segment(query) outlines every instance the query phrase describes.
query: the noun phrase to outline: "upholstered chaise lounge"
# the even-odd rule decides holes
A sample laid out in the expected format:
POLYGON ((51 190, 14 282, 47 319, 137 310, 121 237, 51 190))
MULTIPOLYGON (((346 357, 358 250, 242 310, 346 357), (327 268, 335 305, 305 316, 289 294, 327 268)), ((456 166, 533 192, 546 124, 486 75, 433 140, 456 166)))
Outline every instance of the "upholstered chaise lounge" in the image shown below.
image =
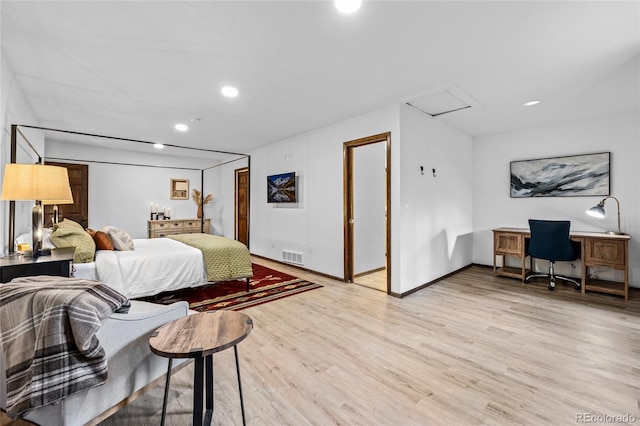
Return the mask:
MULTIPOLYGON (((24 415, 24 419, 41 425, 54 426, 67 426, 97 423, 125 404, 130 397, 165 374, 167 367, 167 360, 151 353, 148 342, 150 334, 161 325, 188 314, 188 303, 179 302, 166 306, 132 300, 129 312, 125 314, 115 313, 103 321, 100 329, 96 334, 106 353, 108 364, 108 379, 104 384, 69 396, 57 403, 51 404, 29 411, 24 415)), ((6 384, 4 356, 0 345, 0 408, 6 411, 6 384)))

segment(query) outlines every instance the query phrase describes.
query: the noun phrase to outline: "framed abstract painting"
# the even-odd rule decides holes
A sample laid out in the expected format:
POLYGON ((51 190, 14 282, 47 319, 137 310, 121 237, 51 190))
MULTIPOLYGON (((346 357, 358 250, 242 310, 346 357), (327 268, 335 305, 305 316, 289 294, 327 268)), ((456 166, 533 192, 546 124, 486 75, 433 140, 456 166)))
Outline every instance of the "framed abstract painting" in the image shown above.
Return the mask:
POLYGON ((510 198, 547 197, 601 196, 610 195, 610 152, 515 161, 510 162, 510 198))

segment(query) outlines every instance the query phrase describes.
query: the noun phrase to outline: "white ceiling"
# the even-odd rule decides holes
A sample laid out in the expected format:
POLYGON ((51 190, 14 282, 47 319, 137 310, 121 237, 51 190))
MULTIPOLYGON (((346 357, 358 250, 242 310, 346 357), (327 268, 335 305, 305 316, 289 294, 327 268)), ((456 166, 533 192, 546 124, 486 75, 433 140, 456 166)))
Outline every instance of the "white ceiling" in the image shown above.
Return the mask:
POLYGON ((35 2, 2 0, 0 5, 2 50, 39 122, 27 124, 235 152, 243 152, 431 92, 458 91, 473 101, 473 107, 436 118, 470 135, 475 136, 639 108, 640 5, 638 1, 496 1, 366 1, 356 15, 340 15, 329 1, 195 1, 191 2, 153 1, 53 1, 35 2), (233 100, 222 97, 219 91, 224 83, 236 86, 241 94, 233 100), (189 133, 179 133, 172 128, 178 121, 192 125, 189 133), (522 107, 523 102, 540 98, 543 102, 535 107, 522 107), (193 116, 202 119, 197 123, 188 123, 193 116))

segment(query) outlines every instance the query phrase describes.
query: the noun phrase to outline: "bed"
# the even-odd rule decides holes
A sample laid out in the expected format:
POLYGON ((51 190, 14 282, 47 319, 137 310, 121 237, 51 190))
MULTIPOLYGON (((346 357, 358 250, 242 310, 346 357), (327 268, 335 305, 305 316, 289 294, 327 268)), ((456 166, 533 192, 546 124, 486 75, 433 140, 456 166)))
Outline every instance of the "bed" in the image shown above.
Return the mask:
POLYGON ((247 248, 241 243, 227 238, 205 234, 178 234, 171 238, 133 239, 134 250, 125 251, 115 250, 97 250, 95 256, 95 261, 86 263, 74 263, 74 275, 79 278, 96 279, 132 299, 155 295, 163 292, 209 284, 212 282, 239 279, 245 279, 248 287, 248 278, 252 276, 251 259, 247 248))

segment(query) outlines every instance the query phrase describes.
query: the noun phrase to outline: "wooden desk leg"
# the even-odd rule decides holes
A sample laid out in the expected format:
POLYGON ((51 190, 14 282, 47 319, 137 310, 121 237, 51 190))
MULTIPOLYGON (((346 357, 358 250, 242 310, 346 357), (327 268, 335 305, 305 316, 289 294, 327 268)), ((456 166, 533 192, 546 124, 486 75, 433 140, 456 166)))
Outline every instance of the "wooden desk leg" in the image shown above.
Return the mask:
POLYGON ((170 385, 171 374, 172 368, 172 358, 168 358, 168 368, 166 377, 164 397, 163 400, 163 405, 161 421, 161 426, 164 426, 165 423, 166 411, 168 400, 168 396, 170 385))
POLYGON ((584 240, 580 240, 581 258, 580 257, 581 263, 581 292, 582 294, 586 294, 586 283, 588 272, 588 268, 585 264, 585 253, 586 249, 584 240))
POLYGON ((243 426, 246 425, 245 413, 244 408, 242 389, 240 371, 238 356, 237 345, 235 345, 234 348, 235 357, 237 374, 238 380, 238 384, 240 400, 242 416, 243 426))
POLYGON ((493 258, 493 273, 494 279, 496 276, 496 256, 495 251, 494 249, 493 258))
POLYGON ((195 426, 203 426, 203 378, 204 374, 203 370, 204 358, 202 357, 195 358, 194 379, 194 390, 193 413, 193 420, 192 424, 195 426))
POLYGON ((627 301, 629 297, 629 268, 628 263, 629 265, 628 258, 626 260, 624 272, 624 295, 625 301, 627 301))

